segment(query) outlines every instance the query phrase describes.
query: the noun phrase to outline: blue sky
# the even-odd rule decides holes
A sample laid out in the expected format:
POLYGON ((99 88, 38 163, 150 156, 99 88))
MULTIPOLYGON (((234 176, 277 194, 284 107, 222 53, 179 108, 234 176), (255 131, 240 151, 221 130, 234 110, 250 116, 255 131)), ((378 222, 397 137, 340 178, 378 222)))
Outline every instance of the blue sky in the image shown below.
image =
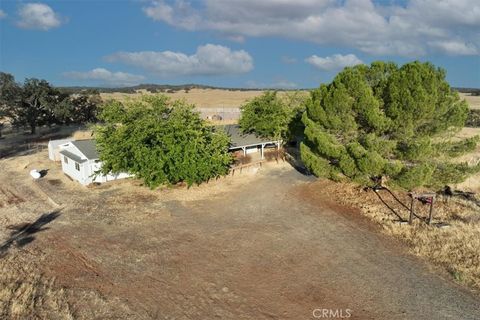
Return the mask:
POLYGON ((120 86, 148 83, 171 84, 194 83, 227 87, 258 87, 311 88, 328 81, 345 66, 381 60, 391 60, 400 64, 413 60, 429 61, 447 70, 447 78, 453 86, 480 87, 480 2, 476 0, 414 0, 402 1, 344 0, 215 0, 193 1, 182 0, 62 1, 48 1, 34 2, 11 0, 1 0, 0 5, 0 71, 12 73, 19 82, 28 77, 44 78, 55 85, 120 86))

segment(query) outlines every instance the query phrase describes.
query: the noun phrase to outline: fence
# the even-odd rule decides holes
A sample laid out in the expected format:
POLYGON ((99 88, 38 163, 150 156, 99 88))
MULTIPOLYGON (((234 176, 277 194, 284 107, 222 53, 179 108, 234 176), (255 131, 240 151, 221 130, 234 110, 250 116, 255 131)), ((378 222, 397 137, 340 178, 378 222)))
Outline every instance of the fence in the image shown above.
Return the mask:
POLYGON ((21 154, 22 155, 30 154, 40 152, 48 148, 49 147, 45 144, 40 143, 24 142, 26 143, 21 143, 14 145, 9 146, 4 148, 0 148, 0 158, 2 158, 21 154))
POLYGON ((216 120, 238 120, 240 117, 241 113, 240 108, 234 107, 219 107, 215 108, 197 108, 197 111, 199 111, 201 116, 203 119, 216 120))

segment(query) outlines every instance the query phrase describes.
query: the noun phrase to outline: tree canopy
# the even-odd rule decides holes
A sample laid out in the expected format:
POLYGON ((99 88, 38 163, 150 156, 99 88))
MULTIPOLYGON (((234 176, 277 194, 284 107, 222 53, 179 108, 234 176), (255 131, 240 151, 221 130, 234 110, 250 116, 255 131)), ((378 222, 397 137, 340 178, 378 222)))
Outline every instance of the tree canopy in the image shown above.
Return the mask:
POLYGON ((387 175, 399 186, 409 188, 425 185, 438 186, 442 184, 459 182, 469 174, 480 169, 479 166, 472 168, 464 164, 452 163, 451 158, 475 149, 478 137, 455 142, 450 139, 451 133, 463 127, 468 113, 468 107, 450 87, 445 78, 445 71, 428 63, 421 63, 416 61, 399 67, 393 63, 375 62, 369 66, 361 65, 346 68, 336 76, 330 84, 321 86, 311 92, 302 120, 305 126, 305 140, 301 147, 302 159, 315 175, 338 179, 345 177, 366 183, 372 176, 387 175))
POLYGON ((71 95, 64 91, 59 90, 50 85, 47 81, 33 78, 25 80, 23 84, 16 83, 14 77, 6 73, 0 72, 0 118, 4 117, 8 117, 15 126, 29 126, 31 133, 35 133, 37 127, 43 125, 62 124, 95 122, 98 111, 98 106, 101 100, 98 92, 87 92, 79 94, 71 95))
POLYGON ((123 104, 116 101, 110 101, 103 106, 100 118, 103 123, 95 127, 95 135, 102 163, 102 173, 109 173, 128 172, 143 180, 145 184, 152 188, 167 184, 174 184, 185 181, 188 185, 197 184, 228 173, 232 158, 228 150, 230 142, 229 137, 225 133, 215 131, 213 127, 207 125, 194 110, 192 106, 183 101, 173 101, 163 95, 155 96, 144 96, 141 100, 130 101, 123 104))
POLYGON ((263 94, 249 101, 240 108, 242 112, 239 124, 243 132, 251 133, 255 133, 259 136, 266 138, 272 138, 277 140, 290 138, 290 136, 295 134, 298 128, 294 125, 299 123, 299 120, 304 108, 304 100, 302 95, 298 92, 286 94, 283 98, 279 97, 276 91, 268 91, 263 94))

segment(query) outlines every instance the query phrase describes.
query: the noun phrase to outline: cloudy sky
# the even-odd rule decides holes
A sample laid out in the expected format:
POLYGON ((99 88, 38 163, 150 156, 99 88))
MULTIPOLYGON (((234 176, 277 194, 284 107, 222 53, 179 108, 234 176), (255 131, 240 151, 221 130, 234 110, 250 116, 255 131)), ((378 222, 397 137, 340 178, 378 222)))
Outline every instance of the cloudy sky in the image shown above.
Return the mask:
POLYGON ((228 87, 310 88, 329 81, 342 67, 379 60, 391 60, 400 64, 413 60, 430 61, 447 70, 448 79, 453 86, 480 87, 480 0, 199 0, 195 1, 181 0, 66 0, 31 2, 23 0, 0 0, 0 71, 12 73, 20 82, 26 77, 44 78, 56 85, 82 85, 121 86, 149 83, 171 84, 194 83, 228 87))

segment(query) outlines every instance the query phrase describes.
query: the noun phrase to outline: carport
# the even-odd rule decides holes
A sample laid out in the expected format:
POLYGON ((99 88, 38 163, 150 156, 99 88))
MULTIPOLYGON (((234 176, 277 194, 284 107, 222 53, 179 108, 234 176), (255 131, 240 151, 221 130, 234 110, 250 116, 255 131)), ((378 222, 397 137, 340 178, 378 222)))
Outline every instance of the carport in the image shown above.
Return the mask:
POLYGON ((279 150, 281 142, 280 140, 276 140, 264 139, 259 137, 252 133, 248 134, 242 133, 239 125, 226 125, 222 128, 231 139, 231 144, 228 151, 243 150, 243 155, 245 156, 250 153, 257 152, 260 150, 261 155, 261 159, 264 159, 264 150, 266 146, 276 146, 279 150))

